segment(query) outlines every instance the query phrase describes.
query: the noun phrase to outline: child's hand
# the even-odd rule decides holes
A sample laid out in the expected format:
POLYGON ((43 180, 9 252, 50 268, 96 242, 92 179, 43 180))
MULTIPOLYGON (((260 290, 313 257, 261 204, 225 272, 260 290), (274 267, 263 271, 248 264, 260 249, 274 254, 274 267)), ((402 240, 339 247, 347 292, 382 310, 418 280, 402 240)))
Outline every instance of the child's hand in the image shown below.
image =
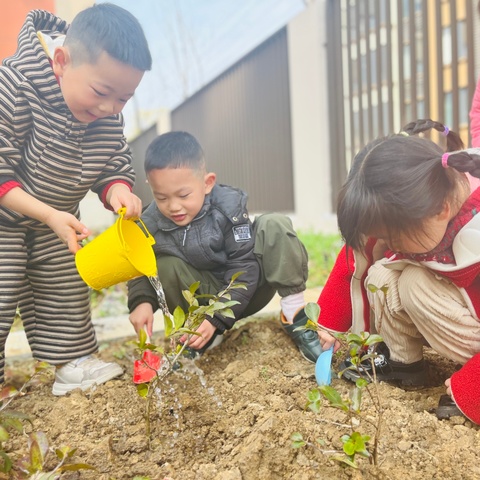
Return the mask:
POLYGON ((55 233, 60 239, 64 243, 68 246, 69 251, 74 255, 81 247, 79 243, 90 235, 90 232, 85 225, 78 220, 75 216, 69 213, 56 210, 53 210, 51 214, 46 218, 45 222, 55 233))
POLYGON ((334 337, 324 330, 319 330, 318 333, 320 344, 322 348, 322 350, 326 351, 334 345, 334 352, 336 352, 340 347, 340 342, 337 341, 334 337))
POLYGON ((138 335, 139 331, 145 327, 147 335, 152 338, 153 332, 153 328, 154 314, 153 309, 151 304, 147 302, 138 305, 129 315, 129 319, 138 335))
MULTIPOLYGON (((216 329, 208 320, 204 320, 198 328, 197 331, 200 335, 192 335, 189 342, 188 341, 188 346, 192 348, 197 350, 203 348, 213 335, 216 329)), ((180 338, 180 343, 185 343, 187 340, 187 335, 185 335, 180 338)))
POLYGON ((447 394, 451 396, 452 395, 451 386, 451 378, 447 378, 449 379, 445 380, 445 385, 447 388, 447 394))
POLYGON ((126 185, 118 183, 111 186, 108 190, 106 200, 115 212, 118 212, 123 206, 126 209, 125 218, 140 217, 142 210, 142 202, 140 198, 131 192, 129 188, 126 185))

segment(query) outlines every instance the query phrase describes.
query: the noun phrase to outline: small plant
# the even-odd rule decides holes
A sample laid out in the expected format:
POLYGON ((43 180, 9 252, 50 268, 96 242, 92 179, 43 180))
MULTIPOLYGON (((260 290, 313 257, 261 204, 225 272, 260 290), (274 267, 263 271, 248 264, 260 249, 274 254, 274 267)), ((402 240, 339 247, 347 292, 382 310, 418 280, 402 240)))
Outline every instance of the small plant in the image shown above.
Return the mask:
POLYGON ((239 272, 234 275, 226 288, 215 295, 207 294, 196 294, 201 282, 193 283, 189 289, 182 292, 184 297, 189 304, 188 311, 184 312, 181 307, 177 306, 172 315, 164 314, 165 330, 165 336, 170 339, 170 352, 165 352, 164 348, 147 342, 147 335, 142 329, 135 344, 141 357, 137 366, 141 367, 149 380, 136 386, 140 396, 147 399, 145 419, 147 435, 150 440, 151 434, 150 424, 151 412, 154 401, 155 393, 169 375, 176 369, 180 367, 181 358, 183 357, 189 341, 194 335, 199 335, 197 329, 206 318, 219 314, 229 318, 235 318, 231 306, 240 303, 231 299, 230 291, 234 289, 246 289, 246 285, 235 281, 244 272, 239 272), (181 343, 179 339, 187 334, 187 342, 181 343), (207 305, 200 305, 199 299, 208 300, 207 305))
POLYGON ((87 464, 79 463, 65 463, 72 458, 77 449, 66 446, 54 450, 49 447, 48 440, 43 432, 35 432, 28 435, 28 455, 17 464, 16 468, 19 472, 16 478, 20 479, 41 480, 55 480, 61 478, 61 474, 67 471, 76 471, 88 469, 95 470, 95 468, 87 464), (44 471, 45 464, 51 451, 53 450, 59 462, 52 470, 44 471))
POLYGON ((65 463, 75 454, 75 450, 65 446, 54 451, 59 461, 53 470, 44 471, 45 464, 49 450, 48 441, 43 432, 33 432, 28 435, 28 454, 15 463, 5 449, 5 444, 10 437, 10 431, 14 430, 20 433, 24 432, 25 423, 31 424, 31 420, 26 414, 9 408, 13 400, 24 394, 27 386, 43 376, 50 367, 46 362, 40 362, 36 365, 34 374, 25 382, 19 390, 10 386, 4 387, 0 392, 0 472, 8 474, 13 478, 22 479, 47 480, 54 480, 60 478, 61 473, 67 471, 77 471, 83 469, 94 469, 86 464, 69 464, 65 463))
MULTIPOLYGON (((340 437, 343 444, 343 450, 324 451, 326 441, 318 439, 313 442, 304 438, 302 434, 298 432, 291 435, 292 444, 294 448, 309 446, 319 449, 324 453, 332 453, 332 458, 340 463, 358 469, 357 457, 368 458, 372 464, 378 466, 378 447, 381 434, 383 410, 376 377, 374 360, 376 356, 375 346, 383 340, 379 335, 362 332, 358 335, 353 333, 341 334, 329 332, 348 350, 350 360, 352 365, 347 368, 358 371, 360 377, 346 397, 341 395, 334 387, 327 385, 321 385, 308 392, 306 407, 315 413, 319 413, 324 405, 342 411, 345 415, 345 421, 335 424, 347 431, 340 437), (371 411, 365 413, 362 409, 362 400, 365 394, 369 396, 376 416, 371 416, 371 411), (371 443, 372 436, 361 432, 360 428, 368 426, 373 433, 373 440, 371 443), (363 368, 369 362, 371 366, 371 374, 367 368, 363 368)), ((305 309, 309 320, 304 328, 317 330, 323 328, 318 325, 317 320, 320 312, 317 304, 309 303, 305 309)), ((338 378, 342 376, 345 370, 338 373, 338 378)))

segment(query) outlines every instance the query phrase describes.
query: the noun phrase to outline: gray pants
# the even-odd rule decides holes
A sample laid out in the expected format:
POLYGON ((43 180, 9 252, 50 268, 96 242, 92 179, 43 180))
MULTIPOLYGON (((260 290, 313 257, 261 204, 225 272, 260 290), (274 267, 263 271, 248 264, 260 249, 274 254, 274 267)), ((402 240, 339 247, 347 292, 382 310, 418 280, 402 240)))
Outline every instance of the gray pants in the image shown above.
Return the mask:
MULTIPOLYGON (((287 216, 275 213, 261 215, 256 218, 253 224, 254 228, 255 242, 254 253, 259 263, 261 272, 257 289, 249 304, 244 311, 243 318, 256 313, 269 303, 277 291, 281 297, 305 291, 308 274, 308 257, 305 247, 298 238, 290 220, 287 216)), ((199 271, 179 258, 171 256, 165 256, 158 262, 159 276, 163 286, 168 307, 171 311, 179 305, 186 312, 188 305, 182 294, 182 290, 188 289, 190 285, 197 281, 201 282, 197 293, 215 295, 224 286, 223 282, 208 271, 199 271)))

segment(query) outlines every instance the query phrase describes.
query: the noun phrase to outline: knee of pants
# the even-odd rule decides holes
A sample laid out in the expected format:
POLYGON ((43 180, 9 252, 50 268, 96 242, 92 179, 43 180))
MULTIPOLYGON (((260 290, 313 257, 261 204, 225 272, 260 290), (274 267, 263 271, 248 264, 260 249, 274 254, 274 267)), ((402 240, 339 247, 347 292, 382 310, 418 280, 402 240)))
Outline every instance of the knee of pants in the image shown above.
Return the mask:
POLYGON ((402 272, 398 282, 398 287, 399 295, 402 300, 402 304, 415 304, 418 299, 424 299, 426 295, 424 294, 426 285, 431 284, 434 279, 433 274, 424 268, 412 265, 408 265, 402 272))
POLYGON ((263 214, 256 219, 254 225, 255 244, 254 251, 255 255, 261 256, 265 253, 270 252, 272 248, 279 251, 285 249, 291 249, 295 252, 301 250, 302 255, 307 256, 306 249, 300 241, 294 229, 290 218, 285 215, 276 213, 263 214))
POLYGON ((186 269, 186 262, 179 258, 174 256, 166 256, 160 257, 157 261, 158 275, 163 285, 172 281, 176 282, 178 278, 182 276, 182 272, 186 269))
POLYGON ((293 231, 293 227, 290 218, 285 215, 278 213, 266 213, 268 214, 263 214, 255 218, 254 225, 254 232, 267 231, 270 233, 274 230, 285 231, 283 230, 293 231))
POLYGON ((366 277, 364 285, 368 292, 370 284, 378 289, 380 289, 385 286, 388 288, 392 284, 394 285, 398 282, 401 272, 396 270, 392 270, 385 267, 382 262, 377 262, 369 268, 367 277, 366 277))

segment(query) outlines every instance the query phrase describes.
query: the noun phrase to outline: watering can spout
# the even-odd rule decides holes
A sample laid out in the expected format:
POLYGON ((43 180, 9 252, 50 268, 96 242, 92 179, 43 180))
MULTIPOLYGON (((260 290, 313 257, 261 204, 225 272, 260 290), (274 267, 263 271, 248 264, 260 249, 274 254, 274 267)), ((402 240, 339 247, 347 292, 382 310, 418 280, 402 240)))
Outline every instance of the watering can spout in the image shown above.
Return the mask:
POLYGON ((75 260, 78 272, 86 284, 97 291, 142 275, 151 276, 157 276, 156 258, 152 246, 155 242, 145 225, 140 219, 124 219, 125 208, 121 208, 115 223, 78 251, 75 256, 75 260))

